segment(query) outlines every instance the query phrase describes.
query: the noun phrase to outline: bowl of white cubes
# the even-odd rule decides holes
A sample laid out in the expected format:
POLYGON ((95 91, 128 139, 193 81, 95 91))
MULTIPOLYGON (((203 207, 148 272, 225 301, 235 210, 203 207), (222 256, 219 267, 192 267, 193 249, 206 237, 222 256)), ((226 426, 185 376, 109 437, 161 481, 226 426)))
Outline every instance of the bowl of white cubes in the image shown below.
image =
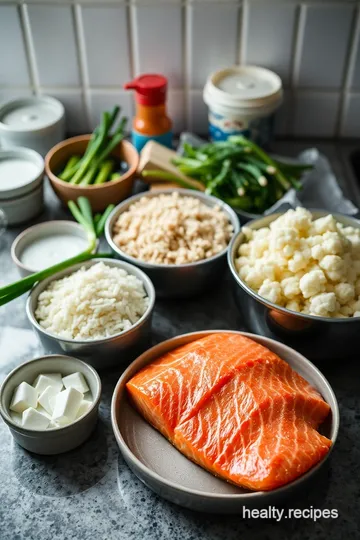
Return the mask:
POLYGON ((99 376, 93 367, 76 358, 63 355, 48 355, 27 362, 14 369, 5 379, 0 389, 0 413, 17 443, 27 450, 38 454, 49 455, 59 454, 73 449, 85 442, 92 432, 96 425, 101 394, 101 382, 99 376))

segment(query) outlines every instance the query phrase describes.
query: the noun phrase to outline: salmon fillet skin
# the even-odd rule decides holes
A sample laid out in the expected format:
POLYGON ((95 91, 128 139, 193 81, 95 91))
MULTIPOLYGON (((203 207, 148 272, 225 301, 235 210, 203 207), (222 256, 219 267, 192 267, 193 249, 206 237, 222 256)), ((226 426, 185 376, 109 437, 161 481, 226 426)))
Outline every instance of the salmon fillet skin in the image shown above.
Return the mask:
POLYGON ((274 353, 256 342, 239 334, 215 333, 172 350, 138 372, 126 385, 130 398, 139 412, 179 450, 190 459, 215 475, 231 483, 253 490, 271 490, 291 482, 306 472, 322 459, 330 449, 331 441, 316 431, 330 412, 330 407, 312 386, 274 353))

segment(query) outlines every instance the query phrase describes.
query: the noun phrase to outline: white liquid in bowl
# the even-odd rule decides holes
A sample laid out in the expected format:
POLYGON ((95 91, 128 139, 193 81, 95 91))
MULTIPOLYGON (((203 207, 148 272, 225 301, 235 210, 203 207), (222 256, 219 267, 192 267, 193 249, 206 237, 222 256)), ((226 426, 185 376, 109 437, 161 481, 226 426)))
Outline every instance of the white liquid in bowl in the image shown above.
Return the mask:
POLYGON ((25 159, 17 158, 6 158, 0 160, 0 192, 18 188, 26 185, 34 180, 39 174, 39 167, 34 163, 25 159))
POLYGON ((87 240, 78 236, 67 234, 55 234, 50 236, 37 239, 26 247, 21 254, 20 259, 23 265, 32 270, 37 271, 47 268, 77 255, 86 249, 88 245, 87 240))

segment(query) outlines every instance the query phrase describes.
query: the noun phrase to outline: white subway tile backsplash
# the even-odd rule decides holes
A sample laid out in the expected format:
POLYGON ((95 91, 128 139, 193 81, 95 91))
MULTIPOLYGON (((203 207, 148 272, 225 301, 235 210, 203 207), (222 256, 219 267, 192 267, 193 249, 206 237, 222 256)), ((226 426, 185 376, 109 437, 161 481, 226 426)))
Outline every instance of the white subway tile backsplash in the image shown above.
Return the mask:
POLYGON ((271 2, 264 0, 257 2, 247 0, 247 8, 244 12, 247 19, 245 22, 246 26, 246 33, 245 50, 243 56, 246 63, 258 65, 269 68, 277 73, 282 79, 285 86, 289 83, 291 72, 291 62, 293 50, 294 30, 297 6, 296 3, 282 1, 280 2, 271 2))
POLYGON ((356 137, 360 138, 360 93, 355 94, 350 94, 347 98, 346 103, 343 123, 341 135, 345 137, 356 137))
POLYGON ((340 102, 340 94, 334 93, 300 91, 295 93, 293 99, 294 115, 293 134, 296 136, 310 136, 330 138, 334 136, 335 132, 339 106, 340 102))
POLYGON ((59 89, 42 89, 42 93, 56 98, 65 106, 66 126, 66 132, 72 134, 87 133, 89 132, 89 128, 82 90, 75 90, 67 91, 59 89))
POLYGON ((209 74, 213 71, 236 64, 238 59, 238 37, 239 13, 239 3, 225 3, 221 4, 203 3, 199 2, 188 7, 187 21, 188 23, 188 37, 187 50, 189 65, 189 82, 191 87, 199 89, 203 87, 209 74))
POLYGON ((102 7, 84 6, 82 10, 83 23, 86 51, 86 59, 89 82, 90 86, 121 86, 130 79, 130 59, 128 42, 127 15, 125 6, 106 6, 102 7))
POLYGON ((182 90, 170 90, 168 93, 167 104, 167 108, 168 114, 171 119, 173 123, 173 133, 179 134, 186 129, 185 108, 185 92, 182 90))
POLYGON ((30 87, 26 88, 7 88, 5 87, 1 88, 0 86, 0 105, 7 102, 18 98, 22 98, 29 97, 32 95, 32 91, 30 87))
POLYGON ((90 90, 89 94, 90 106, 90 129, 93 130, 99 123, 101 119, 101 114, 103 111, 110 110, 116 105, 121 106, 121 114, 128 117, 127 131, 130 131, 131 127, 131 119, 133 115, 133 102, 132 95, 125 91, 120 90, 116 91, 106 91, 90 90))
POLYGON ((193 132, 202 135, 207 135, 208 131, 208 109, 206 105, 203 100, 202 91, 190 91, 189 97, 188 110, 188 129, 193 132))
POLYGON ((183 84, 182 31, 182 11, 181 6, 160 4, 154 5, 136 5, 131 8, 133 17, 134 29, 134 41, 133 45, 134 51, 134 67, 136 75, 147 72, 157 72, 165 74, 169 78, 169 83, 172 88, 181 88, 183 84))
POLYGON ((327 3, 306 6, 306 17, 298 81, 298 87, 313 87, 331 89, 337 89, 341 86, 345 72, 345 61, 348 48, 351 26, 354 15, 354 7, 343 2, 335 5, 327 3))
POLYGON ((80 79, 76 45, 72 12, 72 7, 68 6, 31 4, 28 8, 32 38, 33 38, 38 72, 41 86, 68 86, 72 87, 80 85, 80 79))
POLYGON ((123 84, 138 74, 152 71, 163 73, 169 78, 168 111, 173 121, 173 131, 178 133, 185 129, 206 135, 208 129, 207 108, 203 101, 202 89, 210 72, 241 62, 269 67, 280 75, 285 87, 284 102, 275 119, 275 134, 280 135, 331 137, 338 134, 348 137, 360 136, 360 0, 0 0, 0 102, 14 98, 44 92, 59 98, 67 109, 68 131, 73 133, 89 131, 99 123, 100 113, 118 103, 130 120, 134 112, 133 93, 124 91, 123 84))
POLYGON ((0 84, 5 86, 23 86, 30 85, 29 73, 27 64, 25 48, 21 29, 19 9, 16 5, 0 5, 0 84))

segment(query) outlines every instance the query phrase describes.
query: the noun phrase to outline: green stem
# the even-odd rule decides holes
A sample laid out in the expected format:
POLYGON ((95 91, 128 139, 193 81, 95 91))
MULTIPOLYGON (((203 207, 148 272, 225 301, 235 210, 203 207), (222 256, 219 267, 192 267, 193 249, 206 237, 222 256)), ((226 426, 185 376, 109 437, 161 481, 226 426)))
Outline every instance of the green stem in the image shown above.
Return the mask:
POLYGON ((102 184, 106 182, 114 166, 114 162, 111 160, 106 160, 100 165, 100 169, 94 181, 94 185, 102 184))
POLYGON ((59 176, 60 179, 66 181, 68 176, 69 172, 70 171, 75 168, 81 159, 81 156, 77 155, 72 155, 74 156, 71 156, 62 172, 59 176))
POLYGON ((99 237, 103 234, 106 221, 108 217, 112 211, 115 207, 115 205, 114 204, 110 204, 106 209, 103 214, 100 218, 96 225, 96 233, 97 237, 99 237))
POLYGON ((95 166, 91 166, 88 171, 80 182, 79 185, 90 185, 97 171, 97 167, 95 166))
POLYGON ((79 208, 82 214, 82 215, 85 219, 87 221, 89 230, 91 230, 91 233, 95 235, 95 229, 94 225, 92 209, 88 198, 86 197, 80 196, 77 200, 79 208))

